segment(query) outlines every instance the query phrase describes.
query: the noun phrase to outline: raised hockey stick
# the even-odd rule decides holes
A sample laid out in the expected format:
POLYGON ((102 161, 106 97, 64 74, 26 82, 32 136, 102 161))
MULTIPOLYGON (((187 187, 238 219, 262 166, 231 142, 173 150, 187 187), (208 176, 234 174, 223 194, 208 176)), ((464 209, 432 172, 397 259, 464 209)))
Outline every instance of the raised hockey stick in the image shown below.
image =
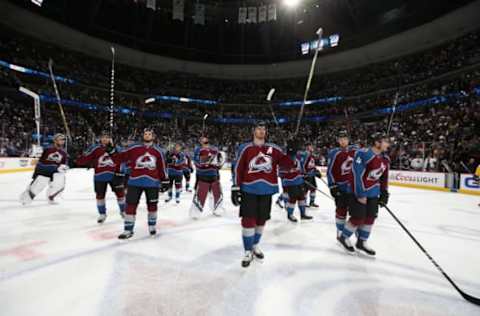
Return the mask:
POLYGON ((206 114, 203 116, 202 123, 202 136, 205 136, 205 122, 208 117, 208 114, 206 114))
POLYGON ((314 73, 316 61, 317 61, 318 53, 321 49, 321 37, 323 33, 323 29, 319 28, 316 32, 318 36, 318 44, 312 61, 308 78, 304 94, 304 96, 299 115, 294 135, 295 136, 298 134, 301 122, 303 115, 304 109, 311 83, 312 78, 314 73))
POLYGON ((110 117, 109 121, 110 125, 110 132, 111 136, 113 136, 114 116, 114 104, 115 84, 115 49, 112 45, 111 49, 112 55, 111 73, 110 90, 110 117))
POLYGON ((392 112, 388 123, 387 134, 389 137, 393 121, 394 116, 396 109, 397 104, 399 95, 398 90, 395 95, 393 107, 392 105, 392 112))
POLYGON ((279 128, 279 123, 277 119, 274 111, 273 108, 271 101, 274 93, 275 93, 275 89, 273 88, 271 88, 266 98, 267 102, 268 102, 271 113, 274 120, 274 122, 277 128, 279 128))
POLYGON ((447 280, 457 291, 464 299, 476 305, 480 305, 480 299, 472 296, 466 293, 459 288, 456 284, 444 271, 439 265, 431 256, 426 250, 417 240, 412 234, 388 207, 389 206, 384 206, 385 208, 394 219, 401 227, 427 257, 430 261, 437 269, 447 280))
POLYGON ((52 81, 57 101, 61 115, 65 130, 68 141, 72 140, 69 127, 67 123, 65 114, 61 103, 61 99, 60 94, 58 89, 53 71, 53 60, 49 59, 48 67, 49 69, 50 77, 52 81))

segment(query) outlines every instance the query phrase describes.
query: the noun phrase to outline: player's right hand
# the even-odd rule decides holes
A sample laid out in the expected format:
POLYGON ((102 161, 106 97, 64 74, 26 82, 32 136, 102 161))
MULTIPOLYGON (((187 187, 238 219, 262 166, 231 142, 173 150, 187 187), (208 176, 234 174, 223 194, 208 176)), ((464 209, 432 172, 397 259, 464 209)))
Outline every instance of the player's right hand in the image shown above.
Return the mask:
POLYGON ((111 142, 106 145, 105 150, 109 155, 114 155, 112 154, 116 153, 116 149, 115 145, 111 142))
POLYGON ((330 193, 332 197, 336 198, 340 198, 342 194, 342 193, 338 186, 336 185, 334 185, 330 187, 330 193))
POLYGON ((164 179, 161 183, 159 191, 163 193, 167 191, 168 191, 170 182, 167 178, 165 181, 164 179))
POLYGON ((240 206, 241 204, 241 192, 239 187, 234 185, 231 189, 231 196, 232 204, 236 206, 240 206))

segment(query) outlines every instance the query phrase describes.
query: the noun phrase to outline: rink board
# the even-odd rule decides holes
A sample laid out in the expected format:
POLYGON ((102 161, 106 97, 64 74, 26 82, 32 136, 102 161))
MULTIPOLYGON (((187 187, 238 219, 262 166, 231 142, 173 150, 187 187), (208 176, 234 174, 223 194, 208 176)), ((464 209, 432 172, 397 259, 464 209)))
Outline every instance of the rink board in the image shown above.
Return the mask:
POLYGON ((27 171, 32 171, 35 167, 37 160, 36 158, 27 158, 29 157, 21 158, 13 158, 4 157, 0 158, 0 174, 7 173, 11 173, 27 171))

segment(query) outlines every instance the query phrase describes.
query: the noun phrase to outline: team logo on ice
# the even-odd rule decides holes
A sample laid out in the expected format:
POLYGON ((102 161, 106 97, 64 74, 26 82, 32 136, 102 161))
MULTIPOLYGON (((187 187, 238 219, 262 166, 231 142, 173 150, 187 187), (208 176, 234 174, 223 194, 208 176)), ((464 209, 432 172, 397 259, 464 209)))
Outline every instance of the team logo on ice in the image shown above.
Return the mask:
POLYGON ((62 155, 57 151, 52 153, 51 153, 47 156, 47 160, 50 161, 56 162, 57 163, 61 163, 62 159, 62 155))
POLYGON ((272 170, 272 157, 264 154, 260 151, 254 158, 250 160, 249 165, 249 173, 256 173, 261 172, 270 173, 272 170))
POLYGON ((157 158, 151 154, 147 152, 145 154, 137 158, 135 165, 135 169, 145 169, 154 170, 156 167, 157 158))
POLYGON ((381 163, 381 165, 379 168, 371 170, 368 175, 367 179, 371 181, 375 181, 379 180, 385 171, 386 169, 386 167, 384 163, 381 163))
POLYGON ((349 156, 348 156, 346 160, 342 163, 341 168, 341 174, 344 175, 350 174, 352 169, 353 163, 353 158, 349 156))
POLYGON ((98 167, 114 167, 115 165, 115 164, 111 158, 107 153, 104 153, 100 158, 99 156, 98 163, 98 167))

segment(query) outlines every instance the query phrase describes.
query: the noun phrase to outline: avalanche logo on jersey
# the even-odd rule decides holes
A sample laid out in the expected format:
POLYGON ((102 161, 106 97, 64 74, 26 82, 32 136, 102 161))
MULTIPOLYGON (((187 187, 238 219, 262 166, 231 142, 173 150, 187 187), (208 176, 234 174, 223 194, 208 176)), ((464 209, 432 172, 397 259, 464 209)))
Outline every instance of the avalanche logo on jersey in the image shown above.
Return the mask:
POLYGON ((137 158, 135 165, 135 169, 145 169, 154 170, 156 167, 156 161, 157 161, 156 157, 147 152, 145 154, 137 158))
POLYGON ((366 178, 370 181, 376 181, 380 179, 384 172, 385 172, 386 168, 385 164, 382 162, 380 167, 376 169, 371 170, 366 178))
POLYGON ((108 154, 109 153, 104 153, 103 155, 99 157, 98 162, 98 167, 114 167, 115 165, 115 164, 111 158, 108 154))
POLYGON ((52 161, 56 163, 60 164, 62 160, 62 155, 57 151, 48 155, 46 160, 48 161, 52 161))
POLYGON ((342 164, 341 167, 341 174, 343 175, 347 175, 351 173, 353 162, 353 158, 349 156, 348 156, 342 164))
POLYGON ((250 160, 248 173, 257 173, 261 172, 270 173, 272 170, 272 157, 264 154, 260 151, 255 157, 250 160))

